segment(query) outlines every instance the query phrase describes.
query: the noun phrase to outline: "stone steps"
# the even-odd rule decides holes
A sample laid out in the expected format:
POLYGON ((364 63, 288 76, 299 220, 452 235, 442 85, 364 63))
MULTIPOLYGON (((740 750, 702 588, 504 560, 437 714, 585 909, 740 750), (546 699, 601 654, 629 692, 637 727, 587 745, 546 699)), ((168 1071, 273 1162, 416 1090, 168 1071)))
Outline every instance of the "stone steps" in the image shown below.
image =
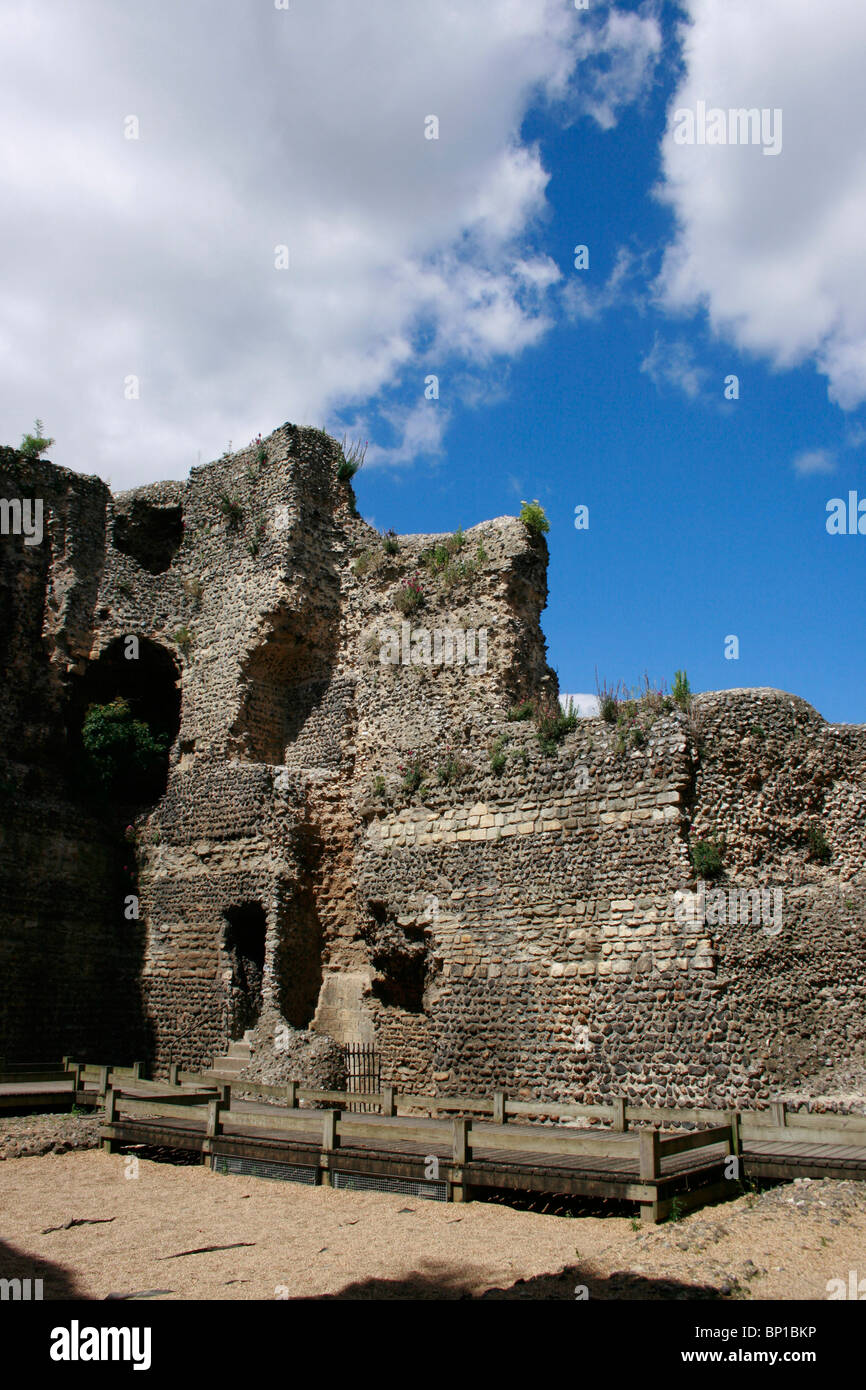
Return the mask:
POLYGON ((235 1077, 248 1065, 251 1059, 251 1048, 250 1043, 251 1033, 249 1029, 242 1040, 234 1040, 229 1043, 227 1053, 213 1058, 211 1073, 228 1078, 235 1077))

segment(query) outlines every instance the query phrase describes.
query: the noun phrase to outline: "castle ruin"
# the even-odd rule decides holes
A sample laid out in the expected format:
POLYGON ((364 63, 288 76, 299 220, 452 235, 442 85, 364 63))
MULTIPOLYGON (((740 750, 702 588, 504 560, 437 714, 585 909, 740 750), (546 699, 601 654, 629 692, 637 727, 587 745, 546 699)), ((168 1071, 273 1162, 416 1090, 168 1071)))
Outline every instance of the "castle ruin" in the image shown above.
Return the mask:
POLYGON ((161 1075, 172 1061, 199 1068, 249 1029, 376 1044, 384 1080, 405 1089, 479 1093, 499 1086, 516 1098, 605 1102, 618 1095, 652 1104, 760 1105, 826 1066, 864 1055, 866 726, 829 725, 803 700, 770 688, 699 694, 688 709, 664 708, 628 742, 600 717, 582 719, 557 744, 544 746, 531 722, 507 716, 524 703, 554 707, 558 692, 538 620, 547 598, 545 539, 508 516, 467 529, 454 564, 439 574, 422 560, 443 537, 401 536, 389 547, 357 514, 340 447, 323 432, 285 424, 263 444, 193 470, 187 482, 153 484, 113 496, 105 483, 5 449, 0 460, 0 497, 42 500, 45 533, 38 545, 15 533, 0 537, 0 1056, 38 1060, 80 1054, 101 1061, 145 1060, 161 1075), (106 805, 81 778, 81 731, 88 708, 123 697, 170 749, 157 782, 106 805), (699 887, 691 853, 698 842, 724 844, 723 887, 748 903, 780 890, 779 924, 694 909, 699 887), (419 575, 424 604, 411 616, 394 607, 402 588, 419 575), (817 826, 829 849, 824 861, 809 850, 817 826))

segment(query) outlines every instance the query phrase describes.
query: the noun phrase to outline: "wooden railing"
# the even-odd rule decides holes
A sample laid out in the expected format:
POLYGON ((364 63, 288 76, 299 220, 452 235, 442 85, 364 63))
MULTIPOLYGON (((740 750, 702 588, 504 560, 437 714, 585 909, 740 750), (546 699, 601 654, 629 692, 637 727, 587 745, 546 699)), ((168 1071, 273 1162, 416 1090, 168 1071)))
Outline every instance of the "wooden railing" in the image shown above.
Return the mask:
POLYGON ((6 1064, 0 1059, 0 1084, 9 1084, 24 1087, 29 1083, 60 1082, 72 1082, 71 1090, 75 1093, 85 1093, 100 1099, 105 1095, 114 1078, 127 1080, 144 1078, 145 1066, 140 1061, 129 1066, 116 1066, 109 1064, 87 1064, 65 1056, 59 1064, 18 1062, 6 1064))
MULTIPOLYGON (((659 1138, 658 1158, 720 1141, 729 1132, 732 1152, 739 1153, 744 1143, 766 1141, 866 1147, 866 1115, 818 1114, 791 1111, 779 1100, 762 1110, 726 1111, 700 1107, 661 1107, 629 1106, 623 1098, 606 1105, 511 1100, 502 1089, 489 1096, 435 1096, 397 1090, 384 1084, 379 1091, 364 1096, 366 1102, 379 1108, 380 1116, 404 1121, 411 1119, 423 1127, 423 1117, 404 1112, 425 1111, 429 1117, 450 1116, 467 1123, 470 1147, 472 1134, 484 1134, 487 1147, 517 1148, 538 1136, 543 1143, 558 1143, 561 1138, 593 1144, 610 1133, 628 1137, 632 1126, 692 1126, 692 1131, 659 1138), (554 1133, 551 1125, 516 1124, 514 1142, 503 1139, 509 1120, 528 1121, 544 1118, 555 1120, 585 1119, 590 1127, 554 1133), (714 1131, 721 1137, 709 1140, 714 1131)), ((357 1092, 303 1087, 295 1081, 273 1086, 243 1080, 234 1084, 235 1096, 274 1102, 268 1113, 234 1112, 248 1126, 272 1126, 283 1116, 288 1124, 312 1124, 311 1107, 323 1116, 338 1115, 337 1132, 350 1133, 348 1126, 369 1123, 369 1117, 342 1113, 357 1102, 357 1092)), ((27 1082, 72 1080, 74 1094, 102 1102, 110 1091, 119 1091, 130 1081, 145 1081, 143 1062, 125 1066, 85 1063, 66 1058, 60 1063, 0 1063, 0 1082, 26 1086, 27 1082)), ((185 1071, 172 1063, 167 1080, 146 1082, 164 1106, 199 1105, 218 1100, 221 1113, 230 1113, 232 1087, 212 1072, 185 1071)), ((641 1128, 632 1137, 644 1136, 645 1166, 650 1164, 651 1129, 641 1128)), ((124 1095, 124 1107, 135 1104, 135 1096, 124 1095)), ((621 1137, 616 1153, 626 1156, 621 1137)), ((153 1108, 157 1101, 147 1100, 139 1103, 153 1108)))
POLYGON ((610 1129, 594 1131, 535 1125, 507 1125, 506 1120, 480 1121, 471 1116, 454 1117, 446 1129, 441 1119, 405 1116, 397 1118, 393 1129, 383 1124, 382 1118, 333 1109, 301 1109, 299 1100, 331 1101, 354 1097, 355 1093, 309 1090, 293 1085, 281 1088, 267 1087, 269 1094, 280 1090, 284 1104, 265 1111, 232 1111, 231 1085, 222 1086, 222 1095, 214 1095, 213 1089, 169 1088, 152 1097, 141 1097, 114 1086, 106 1092, 105 1115, 107 1125, 117 1123, 119 1105, 128 1116, 146 1118, 177 1117, 179 1108, 195 1108, 206 1113, 205 1140, 213 1140, 223 1133, 226 1120, 247 1127, 307 1134, 314 1133, 323 1152, 334 1151, 347 1144, 368 1139, 380 1140, 390 1133, 402 1141, 450 1151, 451 1163, 462 1166, 471 1163, 477 1149, 504 1155, 533 1152, 559 1158, 586 1156, 635 1160, 641 1179, 659 1178, 664 1158, 700 1148, 724 1145, 725 1154, 738 1152, 738 1127, 735 1121, 679 1135, 663 1136, 658 1129, 640 1129, 628 1134, 610 1129))

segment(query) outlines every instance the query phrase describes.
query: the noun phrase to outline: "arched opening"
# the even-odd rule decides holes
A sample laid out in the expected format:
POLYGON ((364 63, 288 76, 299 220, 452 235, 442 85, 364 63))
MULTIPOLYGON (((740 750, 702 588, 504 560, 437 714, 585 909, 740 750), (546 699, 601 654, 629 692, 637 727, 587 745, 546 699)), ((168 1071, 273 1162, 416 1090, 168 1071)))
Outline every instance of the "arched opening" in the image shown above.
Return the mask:
POLYGON ((100 785, 114 800, 130 804, 153 804, 166 789, 169 751, 180 727, 181 695, 178 684, 180 673, 173 655, 163 647, 147 638, 128 636, 114 639, 94 662, 90 663, 83 675, 71 678, 67 717, 67 733, 75 774, 82 774, 91 785, 100 785), (95 712, 104 711, 101 726, 97 726, 95 712))
POLYGON ((265 953, 266 917, 263 906, 257 902, 247 902, 226 909, 223 936, 223 948, 230 964, 231 976, 228 987, 229 1036, 232 1041, 242 1038, 246 1030, 254 1027, 261 1013, 265 953))

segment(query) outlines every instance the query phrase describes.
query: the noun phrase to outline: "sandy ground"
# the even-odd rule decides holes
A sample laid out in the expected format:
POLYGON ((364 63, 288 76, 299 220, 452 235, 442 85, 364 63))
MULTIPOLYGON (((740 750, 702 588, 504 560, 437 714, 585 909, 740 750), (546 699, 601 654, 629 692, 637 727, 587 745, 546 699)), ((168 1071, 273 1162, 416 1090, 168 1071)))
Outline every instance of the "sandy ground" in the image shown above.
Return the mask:
POLYGON ((357 1193, 213 1173, 205 1168, 138 1160, 137 1177, 127 1157, 91 1150, 0 1161, 0 1277, 43 1277, 46 1298, 140 1296, 179 1299, 264 1299, 305 1297, 446 1299, 476 1297, 573 1299, 582 1284, 591 1298, 663 1298, 826 1299, 829 1279, 866 1276, 866 1184, 802 1181, 701 1210, 665 1226, 639 1228, 628 1216, 551 1217, 483 1202, 454 1205, 376 1193, 357 1193))

